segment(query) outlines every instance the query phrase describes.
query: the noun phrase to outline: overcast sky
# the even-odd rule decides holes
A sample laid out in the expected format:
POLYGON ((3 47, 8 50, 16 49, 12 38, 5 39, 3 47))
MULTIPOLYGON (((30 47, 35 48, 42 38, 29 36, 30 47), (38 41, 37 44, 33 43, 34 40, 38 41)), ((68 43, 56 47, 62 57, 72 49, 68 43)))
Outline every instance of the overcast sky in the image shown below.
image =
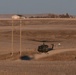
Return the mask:
POLYGON ((17 14, 15 13, 22 14, 32 14, 47 13, 53 13, 62 14, 67 13, 71 14, 76 15, 76 0, 0 0, 0 14, 10 14, 14 13, 17 14))

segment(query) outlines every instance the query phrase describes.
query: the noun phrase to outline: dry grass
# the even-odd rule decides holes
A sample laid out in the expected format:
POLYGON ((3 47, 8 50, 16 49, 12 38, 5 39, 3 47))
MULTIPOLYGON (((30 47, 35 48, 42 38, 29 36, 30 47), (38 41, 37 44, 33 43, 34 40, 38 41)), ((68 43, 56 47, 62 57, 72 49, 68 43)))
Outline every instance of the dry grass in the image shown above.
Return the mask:
MULTIPOLYGON (((75 25, 76 23, 76 19, 74 18, 75 19, 71 18, 73 19, 69 18, 63 18, 65 19, 61 18, 38 18, 40 19, 36 18, 30 18, 32 19, 28 19, 22 20, 22 25, 56 25, 54 24, 59 25, 63 25, 61 24, 68 25, 75 25)), ((11 26, 12 24, 12 20, 10 19, 3 19, 1 20, 0 18, 0 26, 11 26)), ((18 26, 20 22, 18 21, 20 20, 14 20, 14 26, 18 26)))
MULTIPOLYGON (((17 52, 13 53, 13 56, 12 53, 4 54, 0 55, 0 61, 3 60, 17 60, 24 56, 25 57, 26 56, 30 58, 29 56, 33 56, 34 54, 39 53, 31 50, 29 51, 27 51, 23 52, 25 51, 21 52, 21 56, 20 57, 20 52, 17 52)), ((25 58, 25 60, 26 60, 26 59, 25 58)))
MULTIPOLYGON (((76 75, 76 51, 60 53, 61 54, 52 55, 52 56, 40 59, 37 61, 32 60, 30 61, 21 60, 20 61, 21 57, 19 54, 19 33, 20 35, 19 28, 19 21, 14 21, 14 50, 14 54, 15 55, 11 56, 11 52, 8 50, 11 50, 11 37, 12 39, 11 32, 11 20, 0 20, 0 30, 1 28, 0 35, 0 75, 76 75), (12 59, 14 61, 11 61, 12 59), (4 54, 1 53, 3 52, 4 54), (7 61, 5 61, 6 59, 7 61), (8 61, 9 59, 10 61, 8 61), (4 61, 1 61, 2 60, 4 61)), ((76 48, 76 19, 32 19, 22 20, 22 56, 30 57, 30 56, 35 54, 38 53, 37 50, 33 50, 38 47, 37 46, 41 44, 42 43, 39 43, 27 40, 28 39, 46 40, 54 40, 58 41, 58 40, 62 41, 61 44, 61 46, 58 46, 58 42, 55 42, 54 41, 55 46, 54 48, 56 52, 56 49, 61 49, 59 50, 65 49, 76 48), (30 47, 30 50, 28 50, 29 49, 30 47), (27 47, 27 50, 26 49, 27 47)), ((51 43, 47 45, 49 45, 54 42, 51 43)))
MULTIPOLYGON (((62 39, 75 39, 76 37, 76 31, 74 30, 24 30, 26 31, 22 31, 22 38, 23 40, 28 39, 39 39, 43 40, 42 39, 52 40, 55 39, 53 40, 57 39, 55 40, 59 39, 57 40, 62 39)), ((11 40, 12 34, 11 36, 12 32, 10 31, 6 32, 0 32, 1 36, 0 34, 0 37, 4 37, 6 40, 6 38, 9 39, 10 38, 11 40)), ((14 38, 16 39, 20 39, 18 37, 20 36, 19 33, 20 35, 19 31, 14 31, 14 38)))

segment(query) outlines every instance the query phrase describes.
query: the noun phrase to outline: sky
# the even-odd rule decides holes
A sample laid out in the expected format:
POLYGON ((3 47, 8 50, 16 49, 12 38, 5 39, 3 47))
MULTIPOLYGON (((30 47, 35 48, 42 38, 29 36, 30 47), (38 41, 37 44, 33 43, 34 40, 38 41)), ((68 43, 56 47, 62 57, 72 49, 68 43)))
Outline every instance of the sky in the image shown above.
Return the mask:
POLYGON ((76 15, 76 0, 0 0, 0 14, 37 14, 48 13, 63 14, 68 13, 74 15, 76 15))

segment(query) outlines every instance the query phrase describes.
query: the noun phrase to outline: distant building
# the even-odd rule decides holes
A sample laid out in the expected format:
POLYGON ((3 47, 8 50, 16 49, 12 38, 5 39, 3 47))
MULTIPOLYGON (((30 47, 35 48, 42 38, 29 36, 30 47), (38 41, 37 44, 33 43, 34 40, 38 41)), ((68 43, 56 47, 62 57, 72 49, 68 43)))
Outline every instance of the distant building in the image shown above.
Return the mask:
POLYGON ((12 19, 21 19, 19 18, 24 19, 25 19, 25 17, 21 15, 14 15, 13 14, 12 19))

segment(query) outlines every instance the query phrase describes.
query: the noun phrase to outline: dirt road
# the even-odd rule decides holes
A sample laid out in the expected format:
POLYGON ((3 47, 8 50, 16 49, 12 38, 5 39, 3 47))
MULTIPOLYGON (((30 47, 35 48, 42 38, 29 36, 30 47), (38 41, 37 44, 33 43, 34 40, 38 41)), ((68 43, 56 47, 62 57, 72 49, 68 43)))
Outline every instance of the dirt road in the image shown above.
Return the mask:
POLYGON ((70 49, 66 49, 54 50, 47 52, 49 53, 44 53, 36 54, 34 55, 34 59, 39 59, 50 56, 61 53, 69 51, 76 51, 76 48, 72 48, 70 49))

